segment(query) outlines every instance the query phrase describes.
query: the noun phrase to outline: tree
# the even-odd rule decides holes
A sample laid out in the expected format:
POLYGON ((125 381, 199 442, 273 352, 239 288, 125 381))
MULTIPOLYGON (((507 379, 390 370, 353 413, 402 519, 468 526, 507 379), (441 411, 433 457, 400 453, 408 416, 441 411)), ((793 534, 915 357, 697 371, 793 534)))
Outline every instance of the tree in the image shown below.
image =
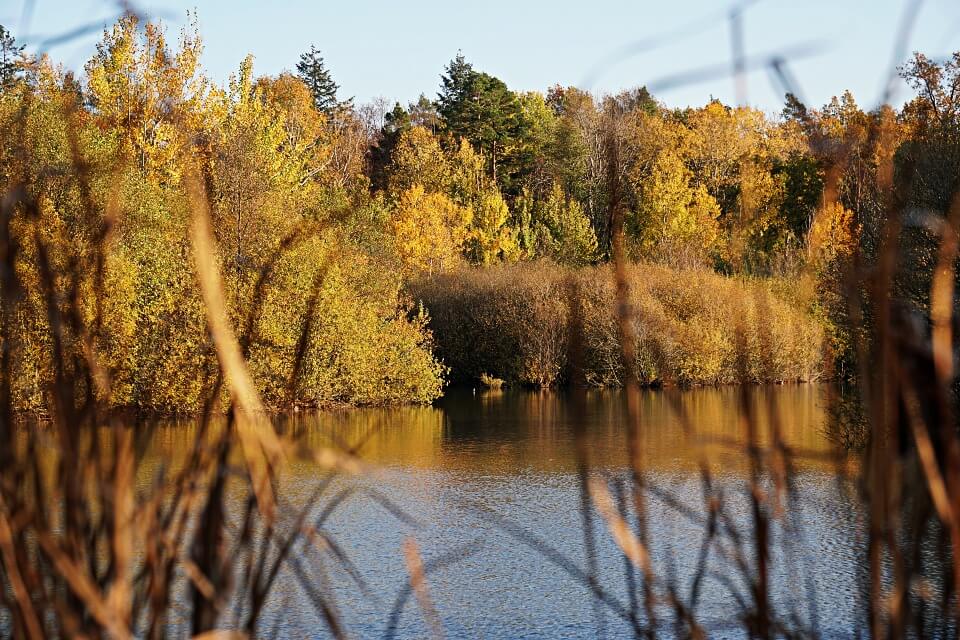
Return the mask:
POLYGON ((518 259, 520 250, 515 231, 509 224, 510 213, 507 205, 497 189, 489 189, 479 199, 474 211, 474 216, 468 254, 476 264, 490 264, 499 260, 514 261, 518 259))
POLYGON ((24 47, 23 45, 17 45, 15 38, 3 25, 0 25, 0 89, 9 87, 16 79, 20 71, 18 63, 18 59, 22 54, 24 47))
POLYGON ((659 109, 659 105, 652 95, 645 86, 635 88, 621 92, 612 98, 624 112, 640 112, 650 115, 654 115, 658 113, 659 109))
POLYGON ((264 100, 262 87, 254 86, 252 75, 253 57, 248 55, 241 65, 239 73, 231 78, 229 92, 223 96, 220 110, 223 114, 213 144, 213 190, 215 230, 221 243, 231 248, 236 288, 240 288, 246 278, 258 269, 292 219, 284 215, 283 200, 295 191, 303 175, 302 147, 288 146, 289 134, 283 111, 278 105, 264 100))
POLYGON ((411 128, 412 121, 409 113, 397 102, 391 111, 387 112, 384 116, 384 123, 377 137, 371 144, 369 152, 370 160, 370 176, 372 189, 381 191, 387 189, 389 172, 395 150, 403 134, 411 128))
POLYGON ((651 175, 642 185, 638 210, 630 223, 630 228, 636 238, 638 249, 642 255, 677 265, 709 264, 719 247, 720 233, 718 222, 720 208, 704 186, 691 186, 691 173, 676 154, 664 151, 656 160, 651 175))
POLYGON ((773 173, 784 185, 783 201, 781 205, 781 213, 786 229, 797 238, 802 238, 806 235, 817 209, 822 201, 824 186, 824 172, 818 161, 810 154, 796 152, 775 160, 773 173))
POLYGON ((807 108, 801 100, 792 92, 785 93, 785 104, 781 114, 785 121, 794 121, 803 124, 807 124, 810 118, 810 115, 807 108))
POLYGON ((282 118, 286 138, 281 149, 286 153, 302 156, 304 173, 300 179, 300 185, 305 184, 308 178, 315 177, 319 169, 327 162, 329 153, 325 130, 326 120, 323 115, 314 109, 312 98, 308 88, 300 79, 289 73, 282 73, 276 77, 259 77, 251 90, 267 105, 276 108, 278 117, 282 118))
POLYGON ((435 104, 424 94, 420 94, 418 101, 409 103, 407 110, 412 124, 426 128, 434 135, 439 134, 442 123, 435 104))
POLYGON ((733 217, 738 214, 737 201, 742 163, 758 151, 759 134, 749 121, 756 115, 763 121, 762 114, 753 114, 752 110, 727 107, 717 100, 713 100, 705 106, 690 113, 687 122, 692 133, 689 165, 692 169, 694 182, 699 185, 703 185, 719 204, 725 216, 733 217))
POLYGON ((472 218, 471 208, 458 206, 443 193, 427 193, 421 185, 414 185, 400 195, 391 215, 391 229, 397 245, 397 251, 406 268, 411 272, 426 271, 430 274, 450 268, 460 257, 472 218))
POLYGON ((447 158, 436 137, 423 127, 415 126, 402 133, 391 158, 387 181, 390 193, 399 194, 418 184, 429 193, 445 192, 449 184, 451 172, 447 158))
POLYGON ((614 122, 614 118, 607 119, 600 111, 590 94, 574 87, 555 86, 549 90, 545 103, 558 115, 553 137, 547 151, 546 161, 551 175, 561 186, 564 192, 579 202, 598 236, 598 240, 604 251, 609 245, 609 208, 607 204, 607 191, 609 184, 607 165, 611 127, 605 126, 614 122))
POLYGON ((124 151, 153 179, 169 182, 175 182, 180 172, 180 153, 187 141, 183 130, 202 132, 206 124, 209 83, 200 71, 200 56, 202 45, 195 23, 191 22, 183 31, 178 48, 172 52, 168 49, 164 31, 159 24, 147 23, 141 29, 136 16, 126 15, 105 32, 94 56, 86 65, 87 81, 87 97, 93 112, 104 127, 117 133, 124 142, 124 151))
POLYGON ((816 297, 813 310, 824 326, 837 367, 841 374, 854 363, 854 333, 857 329, 851 321, 845 283, 852 259, 857 248, 860 229, 855 223, 853 213, 835 201, 818 210, 807 237, 807 258, 814 271, 816 291, 816 297))
POLYGON ((538 203, 526 188, 514 199, 512 210, 512 223, 517 235, 518 246, 524 258, 535 258, 547 252, 544 247, 547 241, 544 237, 550 232, 536 219, 534 210, 538 203))
POLYGON ((482 198, 492 187, 485 171, 484 160, 474 149, 472 145, 466 140, 460 140, 454 149, 450 150, 451 176, 449 191, 452 198, 461 205, 477 207, 482 198))
POLYGON ((949 209, 953 196, 960 186, 960 96, 960 51, 942 64, 930 60, 922 54, 915 54, 914 59, 900 70, 902 76, 917 93, 916 97, 904 106, 901 118, 912 130, 911 140, 897 153, 900 167, 913 167, 909 180, 912 205, 944 212, 949 209))
POLYGON ((589 220, 576 200, 567 199, 559 185, 554 185, 547 200, 543 202, 537 215, 538 221, 547 231, 545 240, 548 255, 558 263, 574 266, 585 266, 595 261, 597 257, 597 240, 589 220))
POLYGON ((546 101, 545 97, 540 92, 524 92, 518 96, 521 110, 521 129, 524 133, 516 142, 513 153, 517 170, 515 193, 527 189, 538 195, 548 193, 554 180, 551 175, 551 167, 548 159, 550 150, 557 135, 558 118, 546 101))
POLYGON ((352 102, 352 98, 342 102, 338 100, 337 93, 339 86, 333 79, 331 74, 326 68, 325 62, 319 51, 315 46, 311 45, 310 51, 302 54, 296 68, 298 75, 311 91, 317 110, 329 116, 350 106, 352 102))
POLYGON ((494 181, 509 187, 515 167, 510 166, 509 155, 515 142, 522 137, 522 118, 520 102, 501 80, 485 73, 475 71, 461 53, 448 65, 442 79, 442 87, 437 100, 437 111, 442 118, 446 129, 453 138, 466 138, 487 160, 490 174, 494 181), (499 168, 506 163, 506 172, 499 168))
POLYGON ((918 95, 903 108, 905 118, 918 126, 918 132, 922 135, 931 130, 955 129, 960 117, 960 52, 956 52, 942 64, 930 59, 922 53, 915 53, 913 59, 899 69, 900 75, 918 95))

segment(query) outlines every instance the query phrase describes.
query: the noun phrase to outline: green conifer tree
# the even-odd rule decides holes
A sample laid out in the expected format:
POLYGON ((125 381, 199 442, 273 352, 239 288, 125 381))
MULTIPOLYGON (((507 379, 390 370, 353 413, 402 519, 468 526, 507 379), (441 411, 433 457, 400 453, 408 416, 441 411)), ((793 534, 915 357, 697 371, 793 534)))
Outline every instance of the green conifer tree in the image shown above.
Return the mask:
POLYGON ((297 65, 297 75, 308 87, 313 95, 316 108, 321 112, 329 116, 351 104, 352 99, 340 102, 337 96, 339 86, 333 79, 320 52, 315 46, 311 45, 310 51, 302 54, 297 65))

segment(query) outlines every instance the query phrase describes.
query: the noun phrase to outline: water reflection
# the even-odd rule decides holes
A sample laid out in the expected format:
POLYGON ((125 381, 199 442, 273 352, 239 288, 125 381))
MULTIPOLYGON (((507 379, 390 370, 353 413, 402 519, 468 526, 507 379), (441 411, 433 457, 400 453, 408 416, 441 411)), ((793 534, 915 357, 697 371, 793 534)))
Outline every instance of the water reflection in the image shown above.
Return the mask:
MULTIPOLYGON (((557 472, 575 469, 572 411, 567 396, 550 392, 499 391, 474 394, 471 390, 453 390, 434 407, 413 407, 325 413, 295 418, 287 428, 312 445, 357 445, 360 456, 376 464, 437 470, 483 471, 487 473, 515 474, 528 471, 557 472)), ((737 469, 743 465, 743 452, 729 443, 745 441, 740 419, 738 391, 733 388, 689 390, 646 390, 641 394, 641 436, 644 466, 652 470, 692 469, 705 457, 714 465, 737 469), (676 409, 684 413, 688 429, 676 409)), ((774 423, 778 425, 785 444, 807 455, 797 460, 804 465, 824 465, 819 455, 835 451, 826 429, 822 388, 812 385, 792 385, 783 387, 750 389, 750 400, 759 424, 760 444, 768 444, 774 423)), ((627 464, 623 396, 619 391, 601 390, 588 393, 584 417, 590 454, 594 465, 613 469, 627 464)))
MULTIPOLYGON (((297 550, 327 581, 347 630, 355 637, 425 637, 430 634, 409 591, 401 547, 406 536, 416 537, 428 568, 428 584, 448 637, 560 638, 595 637, 601 628, 612 638, 630 634, 629 623, 608 609, 598 617, 588 590, 566 568, 534 547, 528 534, 568 560, 577 572, 586 566, 578 494, 571 405, 563 394, 509 391, 484 394, 454 390, 436 406, 333 412, 290 418, 282 428, 312 445, 356 446, 359 455, 381 470, 370 476, 336 479, 314 517, 337 499, 323 526, 355 565, 363 583, 349 577, 338 562, 303 545, 297 550)), ((834 450, 826 428, 823 389, 812 385, 752 388, 749 397, 763 445, 777 426, 786 445, 806 455, 795 460, 794 505, 789 520, 774 527, 771 590, 774 609, 800 629, 815 629, 825 635, 850 636, 864 609, 855 569, 860 566, 862 515, 851 482, 838 477, 836 463, 824 455, 834 450)), ((743 477, 747 462, 741 449, 729 443, 744 440, 737 389, 644 391, 641 404, 642 455, 649 482, 651 549, 657 571, 672 578, 686 598, 696 571, 703 535, 703 490, 698 464, 706 459, 717 487, 725 493, 731 525, 749 532, 750 514, 743 477), (686 415, 688 429, 676 412, 677 407, 686 415)), ((589 454, 596 473, 626 479, 626 435, 621 392, 597 391, 588 394, 584 416, 589 454)), ((741 637, 737 599, 747 597, 749 586, 718 551, 709 552, 709 570, 695 613, 713 637, 741 637)), ((276 629, 280 638, 324 635, 325 623, 292 575, 284 574, 266 612, 263 629, 276 629)), ((624 607, 629 600, 622 557, 605 528, 599 526, 595 559, 601 586, 624 607)), ((284 501, 302 505, 323 474, 313 465, 290 463, 279 487, 284 501)), ((190 425, 160 428, 151 455, 169 462, 183 457, 192 445, 190 425)))

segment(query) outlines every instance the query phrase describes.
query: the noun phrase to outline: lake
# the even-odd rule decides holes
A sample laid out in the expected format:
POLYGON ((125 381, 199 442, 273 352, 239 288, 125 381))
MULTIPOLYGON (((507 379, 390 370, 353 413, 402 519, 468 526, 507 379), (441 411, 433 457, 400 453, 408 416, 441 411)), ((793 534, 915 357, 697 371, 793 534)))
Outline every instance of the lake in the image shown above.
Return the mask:
MULTIPOLYGON (((594 512, 592 554, 588 554, 581 511, 573 407, 567 394, 514 391, 482 392, 456 389, 433 406, 340 411, 290 418, 284 428, 314 445, 359 445, 358 454, 376 469, 359 477, 334 479, 311 514, 336 545, 336 552, 319 552, 306 541, 295 550, 299 570, 323 590, 350 637, 428 638, 430 629, 409 585, 402 544, 412 536, 425 562, 427 590, 448 638, 546 638, 623 637, 631 635, 629 571, 604 521, 594 512), (613 606, 599 605, 582 577, 591 567, 613 606)), ((705 513, 702 469, 709 469, 714 488, 722 493, 727 530, 749 538, 753 521, 746 494, 747 458, 732 442, 744 440, 737 388, 643 391, 641 397, 641 444, 647 491, 649 546, 655 573, 688 603, 699 561, 705 563, 693 614, 711 637, 743 637, 738 600, 750 601, 748 584, 735 565, 736 550, 732 543, 714 546, 701 560, 705 513), (696 432, 684 429, 675 409, 681 408, 696 432)), ((825 388, 814 384, 750 388, 749 395, 765 443, 774 424, 778 424, 785 444, 804 454, 795 460, 787 514, 772 527, 771 606, 788 627, 830 637, 851 637, 865 609, 858 569, 863 547, 863 512, 853 481, 837 472, 856 470, 854 461, 837 462, 827 454, 836 450, 826 432, 825 388)), ((618 390, 588 392, 581 411, 591 475, 607 478, 614 489, 628 477, 624 397, 618 390)), ((327 625, 291 569, 283 570, 259 631, 280 637, 327 636, 327 625)), ((291 504, 302 505, 324 476, 315 466, 290 462, 280 484, 280 496, 291 504)), ((154 449, 157 455, 180 457, 192 442, 180 426, 160 429, 154 449)), ((657 607, 659 633, 672 636, 674 610, 662 602, 657 607)))

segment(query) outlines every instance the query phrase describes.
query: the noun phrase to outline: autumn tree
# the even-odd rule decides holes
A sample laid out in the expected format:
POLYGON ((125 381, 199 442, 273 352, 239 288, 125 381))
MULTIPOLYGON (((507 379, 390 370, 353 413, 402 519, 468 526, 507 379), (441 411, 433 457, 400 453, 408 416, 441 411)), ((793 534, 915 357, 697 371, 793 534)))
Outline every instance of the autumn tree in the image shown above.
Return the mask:
MULTIPOLYGON (((288 73, 282 73, 275 77, 264 76, 256 79, 250 90, 265 104, 277 107, 284 123, 285 139, 283 147, 293 153, 301 153, 308 152, 315 156, 323 156, 325 118, 322 113, 313 108, 312 97, 308 87, 298 78, 288 73)), ((310 164, 320 164, 323 160, 315 159, 310 164)))
POLYGON ((170 52, 162 26, 155 23, 140 24, 134 15, 126 15, 104 33, 95 55, 86 65, 87 83, 87 97, 94 113, 104 126, 117 132, 124 141, 125 152, 149 175, 158 180, 176 180, 179 172, 179 157, 187 141, 181 134, 185 131, 201 131, 205 129, 206 104, 210 87, 199 66, 202 45, 194 20, 183 29, 177 50, 170 52))
POLYGON ((461 139, 448 153, 451 173, 450 177, 449 192, 452 198, 459 203, 466 206, 476 206, 484 195, 490 190, 497 188, 487 174, 483 157, 475 151, 473 147, 467 140, 461 139))
POLYGON ((901 68, 901 75, 918 95, 903 107, 902 118, 912 131, 911 139, 900 152, 899 165, 903 168, 910 167, 910 177, 904 176, 911 185, 911 198, 914 205, 944 212, 950 207, 950 200, 960 185, 957 171, 960 166, 960 51, 942 63, 934 62, 922 54, 916 53, 913 59, 901 68))
POLYGON ((473 214, 470 208, 457 205, 442 193, 429 193, 420 185, 414 185, 400 194, 391 214, 391 229, 397 244, 397 251, 406 268, 411 272, 425 271, 430 274, 448 269, 461 259, 464 244, 468 237, 473 214))
POLYGON ((425 128, 435 135, 439 134, 443 124, 440 114, 438 113, 436 104, 425 95, 421 93, 417 100, 408 104, 407 110, 411 124, 425 128))
POLYGON ((590 94, 576 88, 554 86, 547 92, 546 104, 556 115, 557 120, 553 129, 553 137, 546 151, 544 161, 553 180, 560 184, 564 192, 579 202, 596 230, 600 247, 605 250, 609 243, 608 215, 606 193, 608 187, 607 164, 608 121, 602 116, 593 98, 590 94))
POLYGON ((444 192, 448 187, 451 177, 451 170, 445 153, 439 144, 439 140, 423 127, 416 126, 406 130, 401 134, 391 157, 388 180, 389 190, 395 194, 399 194, 418 184, 422 186, 428 193, 444 192))
POLYGON ((535 222, 540 224, 545 231, 539 234, 544 245, 544 253, 559 263, 574 266, 584 266, 592 263, 597 259, 598 249, 596 236, 588 219, 577 201, 566 197, 559 185, 554 185, 549 196, 539 207, 536 213, 535 222))
POLYGON ((757 138, 749 128, 743 126, 736 110, 726 106, 714 99, 704 107, 689 114, 688 121, 692 134, 690 138, 690 165, 696 182, 704 187, 721 205, 725 213, 733 214, 737 207, 736 202, 739 190, 741 163, 754 152, 757 138))
MULTIPOLYGON (((901 218, 902 230, 899 241, 901 263, 911 265, 898 274, 896 284, 899 294, 921 308, 926 308, 929 303, 931 279, 938 260, 938 249, 941 240, 938 227, 946 221, 960 190, 960 51, 940 63, 918 52, 899 72, 917 95, 903 107, 899 120, 910 135, 896 148, 894 158, 895 186, 905 191, 909 214, 901 218)), ((876 234, 865 224, 864 235, 868 238, 876 234)))
POLYGON ((473 222, 467 248, 467 254, 474 263, 485 265, 500 261, 514 261, 521 257, 516 232, 509 224, 510 214, 507 204, 499 192, 494 188, 490 188, 478 197, 474 210, 473 222))
POLYGON ((304 174, 304 144, 290 144, 292 134, 294 141, 303 122, 289 126, 279 104, 264 99, 265 85, 256 86, 253 79, 253 57, 247 56, 236 75, 230 81, 229 91, 221 96, 219 109, 223 115, 218 127, 214 145, 213 167, 216 232, 222 244, 231 248, 233 274, 235 286, 240 287, 246 277, 257 269, 287 227, 296 219, 285 215, 284 201, 292 206, 292 197, 304 174))
POLYGON ((835 365, 841 378, 846 378, 854 365, 855 333, 865 328, 853 326, 849 313, 847 278, 854 255, 858 248, 860 228, 855 221, 855 214, 838 202, 827 204, 818 211, 810 228, 807 240, 807 257, 815 277, 816 294, 813 310, 825 327, 835 365))
POLYGON ((719 249, 720 233, 718 222, 720 207, 702 184, 694 187, 691 183, 691 173, 675 153, 665 152, 656 157, 650 176, 642 184, 638 209, 630 220, 630 227, 635 237, 636 249, 641 255, 679 266, 710 265, 719 249))

